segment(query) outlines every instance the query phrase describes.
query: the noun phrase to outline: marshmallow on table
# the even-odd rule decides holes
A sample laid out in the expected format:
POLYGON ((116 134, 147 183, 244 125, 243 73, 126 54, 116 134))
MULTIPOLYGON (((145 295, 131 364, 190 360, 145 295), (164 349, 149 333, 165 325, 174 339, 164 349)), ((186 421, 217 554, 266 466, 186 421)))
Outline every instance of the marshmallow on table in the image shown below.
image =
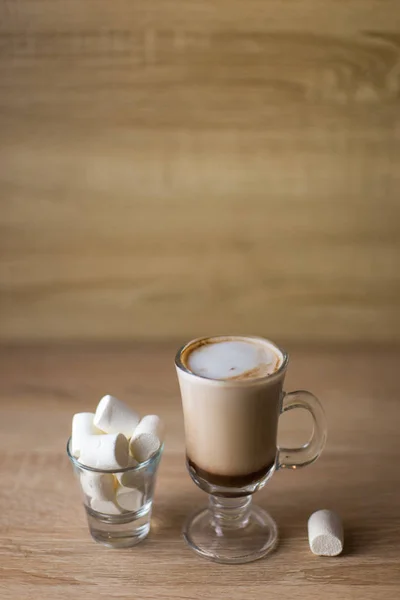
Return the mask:
POLYGON ((335 556, 341 553, 343 549, 343 527, 339 516, 334 512, 327 510, 319 510, 311 515, 308 521, 308 533, 310 548, 314 554, 322 556, 335 556))
MULTIPOLYGON (((117 480, 123 487, 133 488, 137 487, 138 483, 141 479, 143 475, 138 474, 134 471, 129 470, 122 473, 116 473, 117 480)), ((138 461, 131 456, 129 456, 128 468, 134 468, 138 466, 138 461)))
POLYGON ((80 481, 83 492, 93 500, 95 498, 102 501, 115 501, 115 495, 116 481, 112 473, 98 473, 90 471, 82 471, 80 475, 80 481))
POLYGON ((110 395, 105 395, 100 401, 97 407, 94 419, 95 426, 104 432, 109 434, 114 433, 123 433, 128 439, 138 424, 140 419, 138 414, 124 403, 110 395))
POLYGON ((135 512, 141 508, 142 504, 142 494, 139 490, 131 488, 119 487, 116 493, 116 503, 122 510, 131 512, 135 512))
POLYGON ((71 448, 71 452, 74 457, 79 458, 82 446, 88 436, 100 434, 101 432, 94 424, 94 413, 86 412, 78 413, 73 416, 72 425, 71 448))
POLYGON ((79 461, 82 465, 103 470, 116 470, 127 467, 129 460, 129 447, 127 438, 122 433, 117 434, 106 434, 87 437, 84 445, 81 450, 79 461))
POLYGON ((143 462, 147 460, 158 451, 163 440, 164 427, 159 417, 155 415, 147 415, 142 419, 133 432, 129 447, 131 455, 140 462, 143 462))

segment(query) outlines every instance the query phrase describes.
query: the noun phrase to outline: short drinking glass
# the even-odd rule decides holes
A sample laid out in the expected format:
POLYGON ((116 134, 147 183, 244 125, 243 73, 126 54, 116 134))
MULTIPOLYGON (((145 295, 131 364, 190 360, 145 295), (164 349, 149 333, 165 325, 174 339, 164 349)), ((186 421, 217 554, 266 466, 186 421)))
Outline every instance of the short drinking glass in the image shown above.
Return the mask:
POLYGON ((113 548, 122 548, 134 546, 144 539, 149 534, 153 498, 157 471, 163 451, 163 446, 148 460, 136 466, 112 471, 101 470, 83 465, 72 455, 70 446, 71 438, 67 445, 67 453, 80 486, 90 532, 93 538, 97 542, 113 548))

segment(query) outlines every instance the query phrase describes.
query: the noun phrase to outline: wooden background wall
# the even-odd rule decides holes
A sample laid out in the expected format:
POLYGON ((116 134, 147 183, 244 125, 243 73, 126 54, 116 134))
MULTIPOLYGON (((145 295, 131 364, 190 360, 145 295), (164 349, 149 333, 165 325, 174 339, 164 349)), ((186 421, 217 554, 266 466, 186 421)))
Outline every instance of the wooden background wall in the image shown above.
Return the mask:
POLYGON ((178 337, 228 331, 268 334, 282 340, 399 341, 400 163, 400 0, 0 0, 0 337, 4 340, 78 338, 92 339, 178 337))

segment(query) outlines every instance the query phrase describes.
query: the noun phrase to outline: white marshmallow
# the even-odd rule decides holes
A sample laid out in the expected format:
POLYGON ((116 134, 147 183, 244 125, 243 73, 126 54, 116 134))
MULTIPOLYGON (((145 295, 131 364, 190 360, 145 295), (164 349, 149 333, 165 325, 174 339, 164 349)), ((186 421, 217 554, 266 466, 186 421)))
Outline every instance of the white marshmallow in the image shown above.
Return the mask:
POLYGON ((80 476, 81 486, 84 493, 92 499, 96 498, 96 499, 104 501, 115 501, 115 494, 116 482, 113 474, 101 473, 97 473, 89 471, 82 471, 80 476))
POLYGON ((85 445, 82 447, 79 460, 83 465, 103 470, 115 470, 124 468, 128 465, 129 457, 129 447, 127 438, 122 434, 106 434, 93 436, 86 438, 85 445))
POLYGON ((130 442, 130 454, 141 463, 147 460, 157 452, 163 440, 164 430, 163 424, 159 417, 155 415, 146 415, 140 422, 133 433, 130 442))
POLYGON ((160 442, 157 436, 151 433, 144 433, 136 438, 131 439, 130 451, 136 458, 140 463, 144 462, 150 458, 159 450, 160 446, 160 442))
MULTIPOLYGON (((122 486, 130 488, 134 488, 137 487, 138 483, 141 479, 143 475, 139 475, 134 471, 128 471, 121 473, 116 473, 117 479, 122 486)), ((129 457, 128 467, 134 468, 138 466, 137 460, 130 456, 129 457)))
POLYGON ((91 508, 95 511, 108 515, 117 515, 123 512, 121 508, 113 501, 102 500, 97 498, 93 498, 90 503, 91 508))
POLYGON ((75 458, 79 458, 80 452, 86 438, 91 435, 96 435, 101 433, 94 424, 94 413, 86 412, 78 413, 73 416, 72 425, 71 448, 71 453, 75 458))
POLYGON ((308 533, 310 549, 314 554, 322 556, 335 556, 341 553, 343 549, 343 529, 340 517, 334 512, 327 510, 319 510, 311 515, 308 521, 308 533))
POLYGON ((140 419, 139 415, 127 405, 111 395, 105 395, 100 401, 97 407, 94 419, 94 425, 106 433, 122 433, 128 438, 137 426, 140 419))
POLYGON ((122 510, 131 512, 135 512, 141 508, 142 504, 142 494, 139 490, 131 488, 119 487, 117 490, 116 499, 116 503, 122 510))

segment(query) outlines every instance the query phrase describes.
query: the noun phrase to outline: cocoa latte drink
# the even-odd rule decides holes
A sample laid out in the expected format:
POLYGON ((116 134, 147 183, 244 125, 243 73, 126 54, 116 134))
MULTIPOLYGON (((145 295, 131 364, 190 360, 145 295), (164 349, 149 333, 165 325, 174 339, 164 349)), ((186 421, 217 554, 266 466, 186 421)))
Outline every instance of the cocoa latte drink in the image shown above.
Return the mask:
POLYGON ((286 358, 274 344, 261 338, 233 336, 218 336, 195 340, 186 345, 178 354, 176 361, 181 392, 184 417, 187 458, 189 466, 201 478, 213 485, 238 488, 259 480, 267 474, 275 464, 277 452, 277 434, 278 420, 281 409, 282 389, 286 368, 286 358))

